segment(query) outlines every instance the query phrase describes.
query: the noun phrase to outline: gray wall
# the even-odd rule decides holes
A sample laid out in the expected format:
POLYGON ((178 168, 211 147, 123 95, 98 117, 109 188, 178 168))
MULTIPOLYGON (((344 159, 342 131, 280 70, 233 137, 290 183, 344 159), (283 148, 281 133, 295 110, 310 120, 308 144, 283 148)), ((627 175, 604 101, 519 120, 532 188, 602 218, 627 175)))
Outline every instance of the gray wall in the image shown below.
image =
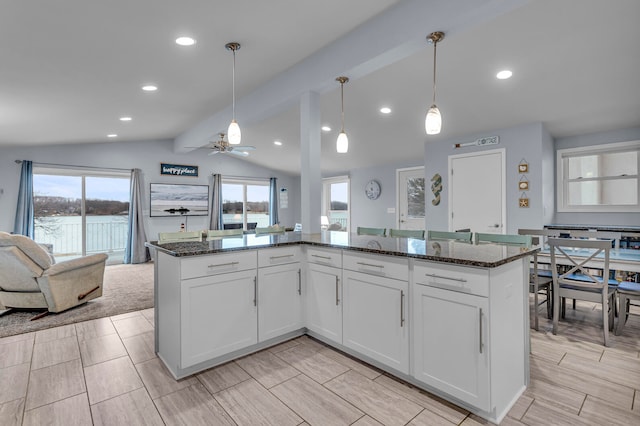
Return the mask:
POLYGON ((397 228, 396 217, 396 212, 388 213, 388 208, 396 209, 396 170, 400 168, 406 168, 424 165, 418 160, 410 163, 398 163, 388 164, 372 167, 353 170, 349 172, 351 187, 351 231, 356 232, 356 226, 388 228, 397 228), (373 179, 377 181, 381 184, 381 193, 378 199, 372 201, 366 197, 364 190, 366 183, 373 179))
MULTIPOLYGON (((428 182, 435 173, 442 175, 443 189, 441 195, 441 203, 437 206, 433 206, 430 201, 426 203, 426 229, 448 230, 448 183, 448 156, 504 148, 506 153, 506 233, 517 233, 518 228, 540 228, 551 220, 553 212, 553 193, 546 181, 550 177, 546 175, 552 163, 552 139, 542 124, 536 123, 516 127, 485 132, 437 142, 425 141, 425 172, 428 182), (521 193, 517 186, 520 178, 517 167, 523 158, 529 165, 529 172, 526 176, 530 184, 530 189, 527 193, 530 204, 530 208, 520 208, 518 203, 521 193), (482 147, 475 146, 471 147, 453 148, 453 144, 470 142, 482 137, 499 136, 500 144, 482 147)), ((426 196, 427 200, 431 200, 433 196, 426 196)))
MULTIPOLYGON (((596 133, 572 137, 555 139, 555 150, 628 141, 640 140, 640 127, 635 128, 621 129, 612 131, 596 133)), ((640 213, 634 213, 564 213, 556 212, 554 222, 560 224, 624 225, 640 226, 640 213)), ((555 184, 555 167, 554 169, 554 186, 555 184)))
MULTIPOLYGON (((182 220, 174 217, 148 218, 149 202, 148 193, 149 183, 183 183, 210 184, 209 176, 214 173, 230 176, 268 178, 277 176, 279 188, 284 187, 288 188, 289 208, 279 210, 280 223, 286 226, 292 226, 300 220, 300 188, 299 177, 276 172, 227 155, 208 156, 202 149, 185 154, 177 154, 173 152, 173 143, 170 139, 161 141, 131 142, 122 142, 95 144, 81 144, 33 147, 0 147, 0 231, 12 231, 13 227, 19 186, 20 164, 16 164, 14 160, 29 160, 39 163, 53 163, 73 166, 108 167, 127 169, 140 168, 143 173, 143 198, 145 205, 145 226, 148 239, 156 239, 158 232, 178 231, 182 220), (160 162, 199 166, 199 174, 197 178, 160 175, 160 162)), ((208 217, 202 217, 188 217, 188 230, 208 229, 208 217)))

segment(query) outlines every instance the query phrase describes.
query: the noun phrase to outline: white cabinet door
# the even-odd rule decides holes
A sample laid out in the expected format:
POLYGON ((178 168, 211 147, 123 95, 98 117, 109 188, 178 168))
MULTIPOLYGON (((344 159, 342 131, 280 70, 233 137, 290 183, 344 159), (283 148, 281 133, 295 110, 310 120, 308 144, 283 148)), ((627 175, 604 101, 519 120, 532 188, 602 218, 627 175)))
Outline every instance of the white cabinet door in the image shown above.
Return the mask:
POLYGON ((284 265, 260 268, 258 272, 258 340, 261 342, 284 334, 302 328, 302 285, 300 263, 293 263, 284 265))
POLYGON ((343 344, 352 349, 399 371, 405 374, 409 374, 409 337, 407 313, 408 282, 345 270, 343 274, 343 344))
POLYGON ((309 264, 307 269, 306 296, 306 325, 308 329, 337 343, 342 343, 342 304, 341 281, 342 270, 337 268, 329 267, 323 265, 309 264))
POLYGON ((184 280, 181 283, 181 330, 182 340, 181 367, 185 368, 257 343, 257 309, 256 304, 257 286, 256 271, 252 270, 184 280))
POLYGON ((413 371, 416 379, 483 410, 489 411, 490 398, 489 367, 489 353, 487 329, 488 320, 485 315, 488 311, 488 298, 415 284, 414 289, 413 316, 414 344, 413 371))

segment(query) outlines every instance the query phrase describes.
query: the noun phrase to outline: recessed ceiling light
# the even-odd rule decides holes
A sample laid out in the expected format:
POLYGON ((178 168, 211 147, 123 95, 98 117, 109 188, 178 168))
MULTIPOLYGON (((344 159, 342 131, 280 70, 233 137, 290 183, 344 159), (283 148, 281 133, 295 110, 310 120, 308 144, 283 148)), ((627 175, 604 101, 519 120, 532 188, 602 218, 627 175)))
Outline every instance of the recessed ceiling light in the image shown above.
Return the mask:
POLYGON ((110 138, 115 138, 119 136, 116 134, 108 134, 107 137, 110 138))
POLYGON ((507 79, 511 77, 512 75, 512 71, 508 70, 502 70, 496 74, 496 77, 499 79, 507 79))
POLYGON ((381 109, 380 107, 380 112, 384 114, 388 114, 391 113, 391 109, 388 107, 382 107, 381 109))
POLYGON ((274 145, 281 146, 282 144, 282 142, 277 140, 275 142, 274 140, 274 145))
POLYGON ((132 117, 124 116, 119 118, 120 121, 131 121, 132 119, 132 117))
POLYGON ((196 42, 196 40, 190 37, 184 36, 180 36, 182 37, 179 37, 175 40, 176 44, 183 46, 191 46, 195 44, 196 42))
POLYGON ((144 85, 143 87, 142 85, 142 90, 145 91, 150 92, 155 91, 159 88, 157 86, 153 85, 144 85))
POLYGON ((331 127, 327 126, 322 126, 321 129, 322 131, 327 132, 331 131, 332 130, 331 127))

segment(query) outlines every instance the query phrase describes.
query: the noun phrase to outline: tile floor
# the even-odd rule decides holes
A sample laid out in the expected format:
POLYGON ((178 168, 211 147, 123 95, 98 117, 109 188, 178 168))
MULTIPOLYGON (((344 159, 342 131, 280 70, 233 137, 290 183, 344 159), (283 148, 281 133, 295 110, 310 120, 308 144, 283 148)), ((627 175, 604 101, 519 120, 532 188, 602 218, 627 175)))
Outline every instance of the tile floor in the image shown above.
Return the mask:
MULTIPOLYGON (((153 309, 0 339, 0 425, 218 425, 475 425, 487 422, 443 400, 418 390, 305 336, 284 343, 179 381, 172 379, 153 351, 153 309)), ((570 320, 562 323, 558 336, 550 334, 550 322, 542 317, 540 332, 532 331, 531 384, 501 424, 508 425, 584 424, 589 425, 640 425, 640 320, 631 320, 623 336, 614 336, 611 349, 600 344, 600 329, 588 322, 597 315, 594 305, 579 305, 577 312, 569 312, 570 320)))

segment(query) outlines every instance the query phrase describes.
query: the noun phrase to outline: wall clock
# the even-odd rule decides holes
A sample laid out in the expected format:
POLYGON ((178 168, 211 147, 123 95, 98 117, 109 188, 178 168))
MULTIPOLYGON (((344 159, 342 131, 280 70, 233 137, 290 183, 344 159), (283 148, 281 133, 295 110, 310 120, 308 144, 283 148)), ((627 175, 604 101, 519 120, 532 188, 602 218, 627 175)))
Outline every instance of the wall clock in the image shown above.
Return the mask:
POLYGON ((381 190, 380 184, 375 180, 371 180, 366 184, 365 189, 365 194, 369 199, 374 200, 378 198, 380 196, 381 190))

